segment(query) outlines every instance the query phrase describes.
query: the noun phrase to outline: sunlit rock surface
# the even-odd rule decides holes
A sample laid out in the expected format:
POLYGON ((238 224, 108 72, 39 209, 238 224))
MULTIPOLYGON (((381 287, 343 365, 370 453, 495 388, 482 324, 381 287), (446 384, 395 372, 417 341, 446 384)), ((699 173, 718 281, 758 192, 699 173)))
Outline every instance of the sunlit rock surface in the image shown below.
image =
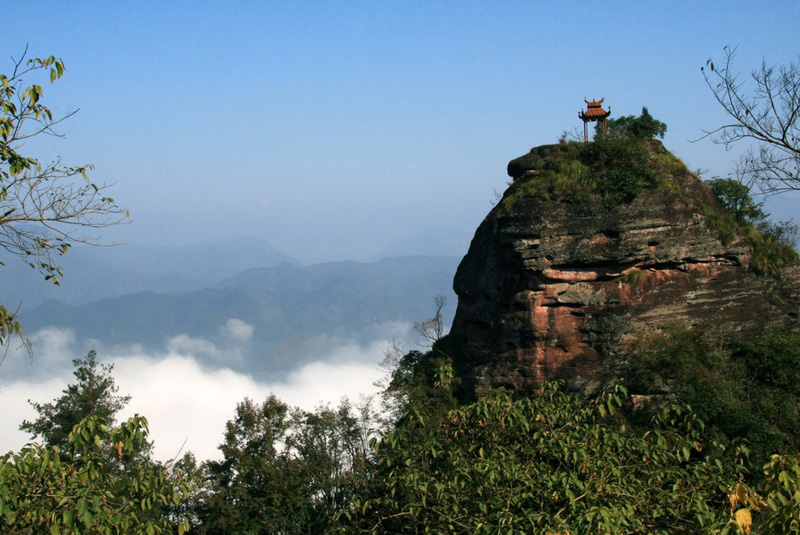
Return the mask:
MULTIPOLYGON (((449 339, 455 348, 456 366, 463 380, 465 398, 472 398, 480 388, 508 387, 521 394, 533 393, 544 380, 565 379, 571 388, 592 392, 604 379, 624 374, 624 348, 638 333, 659 329, 676 322, 695 327, 704 324, 726 325, 733 329, 757 330, 769 323, 794 321, 798 311, 798 268, 787 268, 781 280, 757 276, 748 268, 752 249, 743 235, 723 243, 706 214, 721 209, 703 182, 680 164, 660 173, 665 187, 646 190, 630 203, 616 206, 546 200, 519 194, 526 181, 537 180, 539 167, 548 165, 549 155, 563 151, 563 146, 539 147, 509 164, 509 174, 516 179, 479 227, 453 281, 459 303, 449 339)), ((652 142, 651 153, 667 154, 660 143, 652 142)))

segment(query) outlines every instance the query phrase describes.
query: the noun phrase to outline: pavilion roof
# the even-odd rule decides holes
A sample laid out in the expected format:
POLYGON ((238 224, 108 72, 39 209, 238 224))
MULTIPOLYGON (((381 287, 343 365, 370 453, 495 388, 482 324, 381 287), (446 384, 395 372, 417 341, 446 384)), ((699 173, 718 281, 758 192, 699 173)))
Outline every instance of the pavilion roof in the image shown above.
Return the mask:
POLYGON ((602 108, 602 104, 605 98, 601 98, 599 101, 594 99, 591 101, 584 99, 587 105, 587 110, 580 113, 580 117, 585 120, 594 120, 606 118, 610 115, 610 111, 606 111, 602 108))

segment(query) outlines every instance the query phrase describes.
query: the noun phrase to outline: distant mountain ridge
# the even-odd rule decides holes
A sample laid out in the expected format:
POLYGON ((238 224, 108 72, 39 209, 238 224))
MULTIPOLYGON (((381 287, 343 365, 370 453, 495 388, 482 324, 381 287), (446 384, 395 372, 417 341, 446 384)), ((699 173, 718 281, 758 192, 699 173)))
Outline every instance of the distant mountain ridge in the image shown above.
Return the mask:
POLYGON ((274 265, 284 262, 299 264, 297 260, 273 247, 264 240, 256 238, 236 238, 228 241, 166 247, 149 247, 124 244, 112 247, 75 247, 58 260, 65 267, 61 286, 56 286, 45 282, 42 275, 15 258, 5 259, 5 265, 0 273, 3 281, 3 302, 14 310, 21 302, 21 312, 31 310, 45 301, 54 299, 73 305, 83 304, 112 297, 147 291, 162 293, 180 293, 198 290, 251 268, 274 265))
POLYGON ((384 258, 396 256, 413 256, 417 255, 434 256, 453 256, 462 257, 468 249, 473 233, 464 231, 440 229, 430 227, 411 236, 391 243, 377 254, 371 257, 369 261, 376 261, 384 258))
POLYGON ((224 327, 230 319, 240 320, 253 328, 253 335, 238 362, 203 362, 208 365, 223 365, 260 376, 288 371, 302 363, 303 356, 292 351, 302 340, 323 335, 334 335, 358 338, 375 326, 387 322, 413 322, 425 319, 433 313, 432 297, 439 294, 448 296, 451 304, 445 312, 452 318, 456 299, 452 291, 452 279, 460 257, 389 257, 374 263, 336 262, 302 267, 286 262, 273 266, 247 270, 223 281, 197 290, 169 294, 149 291, 111 297, 87 303, 70 305, 52 299, 24 314, 22 319, 29 333, 48 326, 68 328, 80 339, 93 339, 108 345, 140 345, 145 348, 162 348, 168 339, 181 335, 208 340, 224 345, 224 327))

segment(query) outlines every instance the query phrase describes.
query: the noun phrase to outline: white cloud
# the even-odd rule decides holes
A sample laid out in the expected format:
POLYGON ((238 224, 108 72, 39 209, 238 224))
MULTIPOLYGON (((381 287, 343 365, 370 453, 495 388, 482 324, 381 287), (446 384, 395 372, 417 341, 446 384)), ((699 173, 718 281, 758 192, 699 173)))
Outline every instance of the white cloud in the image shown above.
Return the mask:
POLYGON ((176 353, 174 354, 201 356, 209 357, 215 360, 221 356, 221 352, 217 345, 208 340, 195 338, 183 334, 168 339, 166 343, 166 349, 167 353, 176 353))
POLYGON ((185 450, 192 451, 199 459, 218 458, 217 446, 222 440, 225 422, 233 416, 236 404, 246 397, 256 400, 264 400, 271 392, 287 404, 310 410, 322 403, 336 404, 344 395, 356 399, 362 394, 373 394, 376 389, 373 384, 382 374, 377 364, 350 363, 330 364, 319 362, 310 364, 291 374, 286 382, 267 384, 254 381, 251 377, 228 370, 205 370, 191 357, 172 355, 165 358, 131 357, 116 360, 115 375, 121 392, 129 393, 133 399, 124 412, 125 417, 138 413, 148 417, 158 459, 165 460, 176 456, 185 442, 185 450))
POLYGON ((17 381, 7 384, 4 380, 0 396, 0 448, 0 455, 10 450, 19 450, 21 446, 30 441, 30 435, 19 430, 19 425, 25 420, 34 420, 38 415, 28 402, 29 399, 40 402, 48 402, 60 396, 63 389, 67 386, 70 375, 67 371, 63 376, 50 378, 34 382, 28 381, 17 381))
POLYGON ((71 369, 71 359, 65 359, 64 355, 72 355, 79 351, 76 346, 76 339, 71 330, 59 328, 47 327, 29 336, 32 345, 35 349, 35 354, 31 355, 22 345, 16 345, 12 338, 12 345, 8 353, 2 361, 0 368, 0 389, 5 382, 4 379, 9 376, 28 375, 34 371, 39 377, 46 376, 58 376, 71 369))
POLYGON ((244 350, 251 340, 254 332, 254 327, 239 319, 232 318, 219 328, 219 336, 214 340, 202 338, 196 338, 183 334, 170 338, 166 343, 166 350, 167 354, 191 355, 207 362, 215 362, 221 364, 242 363, 244 358, 244 350))
POLYGON ((237 343, 245 343, 251 341, 254 331, 254 327, 241 320, 234 318, 228 320, 221 330, 223 336, 237 343))
MULTIPOLYGON (((397 324, 378 329, 384 337, 363 343, 339 337, 320 336, 308 343, 315 360, 291 373, 282 381, 260 382, 247 375, 227 369, 208 369, 198 363, 197 355, 211 356, 221 354, 220 348, 212 342, 183 335, 169 339, 163 352, 148 356, 138 347, 128 349, 116 348, 111 356, 98 353, 100 363, 114 363, 113 373, 121 395, 132 395, 131 403, 119 416, 124 419, 136 413, 147 416, 157 459, 167 460, 177 455, 185 441, 184 451, 192 451, 199 459, 218 458, 217 446, 222 440, 225 422, 233 416, 236 404, 246 397, 262 401, 272 392, 288 405, 312 410, 321 404, 336 405, 345 395, 356 402, 361 395, 371 395, 378 391, 374 385, 385 373, 380 367, 384 350, 392 340, 408 331, 408 325, 397 324)), ((54 400, 73 379, 68 349, 76 344, 70 331, 43 332, 37 340, 37 357, 51 363, 60 352, 60 373, 38 380, 3 381, 0 401, 0 452, 19 449, 29 437, 16 430, 22 421, 38 416, 25 400, 44 402, 54 400), (54 344, 52 348, 44 346, 48 341, 54 344)), ((230 320, 224 327, 229 339, 244 345, 252 334, 251 326, 239 320, 230 320)))

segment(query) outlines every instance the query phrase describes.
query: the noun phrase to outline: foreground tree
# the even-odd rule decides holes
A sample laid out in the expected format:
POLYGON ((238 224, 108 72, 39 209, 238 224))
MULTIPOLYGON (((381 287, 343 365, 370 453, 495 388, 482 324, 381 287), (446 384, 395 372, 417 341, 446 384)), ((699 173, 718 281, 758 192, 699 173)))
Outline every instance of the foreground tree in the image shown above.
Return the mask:
POLYGON ((367 437, 369 422, 373 417, 367 406, 355 408, 345 401, 336 410, 324 406, 312 412, 292 410, 272 394, 262 404, 246 399, 237 405, 234 418, 227 423, 224 441, 219 448, 223 457, 220 461, 210 461, 204 464, 205 486, 189 510, 196 521, 192 531, 201 534, 237 534, 270 533, 321 535, 327 532, 335 515, 351 505, 353 494, 367 485, 372 456, 367 437))
POLYGON ((98 417, 108 425, 114 425, 116 415, 130 400, 130 396, 117 396, 118 388, 112 375, 113 365, 100 365, 97 361, 95 351, 90 351, 84 359, 73 359, 75 370, 73 374, 78 382, 67 386, 62 396, 52 402, 47 403, 29 402, 40 416, 34 421, 24 421, 20 426, 20 430, 31 433, 34 439, 41 438, 47 446, 57 446, 62 452, 67 450, 68 438, 73 428, 85 418, 91 416, 98 417))
POLYGON ((156 513, 162 507, 176 506, 192 492, 192 482, 179 473, 170 474, 162 466, 129 462, 147 442, 148 425, 145 418, 136 415, 115 428, 107 426, 100 417, 90 416, 74 427, 68 438, 66 449, 30 443, 18 453, 8 453, 0 458, 0 532, 6 535, 51 534, 74 535, 93 534, 132 535, 150 535, 176 532, 181 535, 188 527, 188 519, 183 516, 171 518, 156 513), (116 456, 105 455, 108 450, 116 451, 116 456))
POLYGON ((373 416, 368 406, 364 404, 357 412, 346 399, 335 409, 323 406, 312 412, 298 410, 293 414, 291 431, 284 446, 306 483, 296 491, 304 496, 308 513, 308 525, 301 533, 321 534, 326 532, 336 514, 349 507, 353 495, 365 486, 372 463, 372 451, 369 444, 369 424, 373 416))
POLYGON ((200 534, 300 533, 308 520, 304 514, 303 497, 298 491, 302 487, 300 473, 280 449, 289 427, 289 407, 273 395, 259 405, 248 398, 237 405, 234 418, 227 422, 223 443, 219 447, 224 459, 220 460, 206 463, 207 481, 206 488, 196 513, 200 523, 196 530, 200 534))
MULTIPOLYGON (((96 237, 81 233, 87 230, 103 228, 120 222, 129 214, 105 194, 106 186, 90 181, 87 175, 91 165, 68 166, 58 160, 48 163, 21 152, 26 142, 40 136, 59 136, 54 127, 73 115, 74 111, 57 118, 43 102, 44 91, 40 85, 26 82, 26 78, 48 73, 51 84, 60 78, 65 70, 63 62, 53 57, 25 60, 27 48, 19 60, 14 60, 10 75, 0 74, 0 246, 42 273, 46 279, 58 285, 62 272, 57 259, 76 243, 96 243, 96 237)), ((10 336, 20 333, 20 324, 14 313, 0 303, 0 344, 6 344, 10 336)))
POLYGON ((506 392, 494 392, 475 403, 451 411, 445 420, 433 425, 416 415, 378 443, 379 467, 375 476, 383 487, 356 501, 342 517, 342 532, 459 534, 530 533, 606 533, 645 534, 714 533, 726 528, 735 530, 726 489, 736 483, 743 469, 741 459, 702 439, 702 425, 689 410, 677 407, 658 415, 645 429, 634 428, 615 414, 627 396, 622 386, 612 387, 594 401, 569 395, 550 384, 539 398, 514 399, 506 392))
POLYGON ((19 500, 0 495, 0 513, 4 510, 14 516, 6 518, 7 523, 24 533, 33 526, 49 526, 51 533, 105 533, 153 533, 161 530, 174 531, 176 519, 186 528, 187 510, 178 504, 191 489, 195 479, 181 466, 162 465, 150 458, 152 445, 147 439, 147 421, 137 415, 116 427, 116 414, 128 403, 131 397, 117 395, 118 389, 111 374, 113 365, 99 365, 93 350, 85 358, 73 360, 76 383, 68 386, 60 397, 49 403, 29 402, 40 415, 36 420, 23 422, 19 429, 30 433, 44 444, 30 443, 17 454, 7 454, 1 479, 6 485, 0 491, 18 495, 19 500), (62 512, 46 519, 40 513, 48 508, 62 512), (138 505, 128 505, 129 500, 138 500, 138 505), (29 466, 39 471, 34 475, 29 466), (90 506, 84 500, 93 500, 90 506))
POLYGON ((751 72, 749 85, 734 68, 736 49, 725 47, 725 56, 721 67, 709 59, 701 71, 715 98, 727 114, 730 121, 716 129, 704 133, 727 148, 742 141, 753 141, 756 145, 748 149, 740 161, 738 172, 746 184, 758 185, 764 193, 770 194, 793 190, 800 190, 800 56, 797 63, 791 62, 787 65, 769 66, 763 61, 760 68, 751 72))

